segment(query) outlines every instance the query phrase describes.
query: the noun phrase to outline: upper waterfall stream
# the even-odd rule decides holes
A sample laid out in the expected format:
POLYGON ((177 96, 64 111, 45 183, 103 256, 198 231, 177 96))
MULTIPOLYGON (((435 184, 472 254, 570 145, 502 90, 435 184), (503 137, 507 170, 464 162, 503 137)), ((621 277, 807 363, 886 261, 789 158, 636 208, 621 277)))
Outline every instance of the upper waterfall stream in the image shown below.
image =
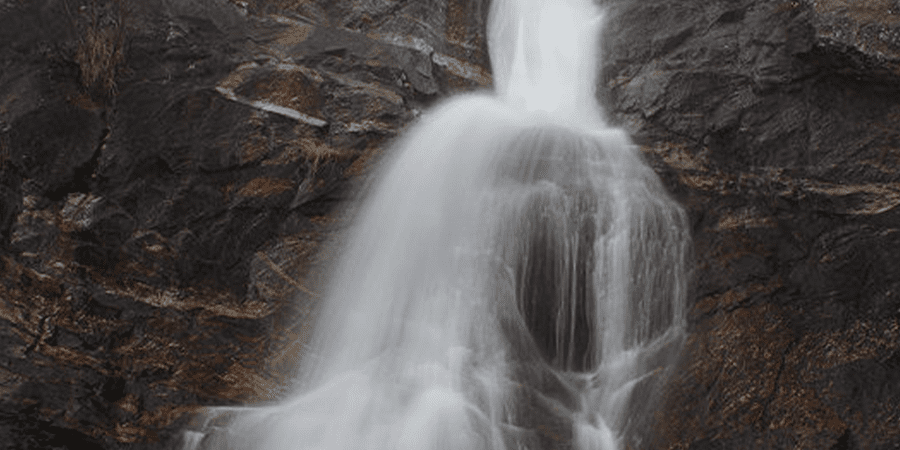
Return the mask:
POLYGON ((250 407, 214 408, 200 431, 187 432, 185 449, 334 450, 479 450, 564 448, 613 450, 622 448, 624 436, 653 411, 652 399, 634 400, 679 350, 684 337, 689 236, 685 213, 668 195, 623 131, 607 126, 595 96, 602 11, 589 0, 493 0, 488 28, 489 48, 494 73, 495 91, 451 98, 428 112, 399 140, 362 209, 331 280, 312 343, 313 357, 303 358, 292 393, 276 403, 250 407))

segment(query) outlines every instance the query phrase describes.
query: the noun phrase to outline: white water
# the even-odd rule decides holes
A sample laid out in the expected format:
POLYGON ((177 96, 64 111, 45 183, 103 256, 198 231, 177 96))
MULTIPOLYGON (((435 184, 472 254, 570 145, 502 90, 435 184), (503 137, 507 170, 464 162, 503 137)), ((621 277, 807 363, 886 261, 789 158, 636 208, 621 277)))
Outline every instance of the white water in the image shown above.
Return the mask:
POLYGON ((625 433, 640 433, 635 425, 652 413, 652 395, 636 403, 632 394, 651 385, 681 346, 684 326, 685 262, 688 240, 685 214, 666 194, 655 174, 643 164, 624 132, 606 126, 594 99, 601 13, 589 0, 493 0, 489 28, 489 44, 497 92, 453 98, 430 112, 400 141, 365 206, 332 281, 312 345, 314 352, 303 359, 293 394, 279 402, 263 406, 214 409, 200 430, 186 434, 186 449, 333 450, 481 450, 562 448, 620 450, 625 433))

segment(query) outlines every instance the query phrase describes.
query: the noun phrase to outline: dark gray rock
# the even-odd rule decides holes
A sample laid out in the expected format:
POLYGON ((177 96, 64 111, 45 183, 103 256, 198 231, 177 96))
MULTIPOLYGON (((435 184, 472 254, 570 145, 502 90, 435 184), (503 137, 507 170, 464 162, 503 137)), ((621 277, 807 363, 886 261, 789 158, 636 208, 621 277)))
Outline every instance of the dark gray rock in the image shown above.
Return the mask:
POLYGON ((897 66, 900 56, 892 37, 900 24, 890 2, 722 1, 614 2, 600 91, 616 121, 631 130, 672 192, 688 207, 694 226, 696 264, 690 336, 684 362, 672 377, 651 448, 893 448, 900 440, 896 430, 874 424, 894 421, 900 404, 897 374, 886 369, 899 350, 900 298, 896 290, 900 248, 896 233, 900 187, 894 162, 900 142, 900 81, 897 66))
POLYGON ((441 96, 490 84, 485 58, 470 61, 466 55, 487 53, 470 36, 482 37, 480 16, 452 15, 445 1, 426 6, 403 2, 384 11, 381 4, 199 1, 50 0, 0 3, 0 301, 0 448, 170 448, 199 406, 270 398, 287 386, 327 264, 331 236, 340 232, 345 202, 355 196, 352 183, 362 183, 381 148, 427 104, 441 96), (414 21, 393 23, 400 7, 414 21), (455 26, 452 43, 443 34, 449 26, 455 26))

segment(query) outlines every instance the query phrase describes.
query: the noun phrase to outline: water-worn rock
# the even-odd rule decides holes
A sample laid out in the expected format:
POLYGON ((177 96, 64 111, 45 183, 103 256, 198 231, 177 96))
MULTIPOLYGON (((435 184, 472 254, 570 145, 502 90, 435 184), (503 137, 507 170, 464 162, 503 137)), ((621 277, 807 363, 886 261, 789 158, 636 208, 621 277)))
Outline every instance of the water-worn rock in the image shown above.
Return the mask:
POLYGON ((891 1, 724 1, 657 0, 616 2, 607 40, 604 75, 599 88, 615 118, 635 135, 646 155, 692 216, 696 258, 691 334, 682 365, 671 382, 655 435, 645 437, 640 447, 707 449, 732 448, 887 449, 900 445, 897 422, 900 417, 900 373, 896 362, 900 351, 900 238, 895 224, 900 223, 900 176, 895 168, 900 149, 900 57, 900 8, 891 1))

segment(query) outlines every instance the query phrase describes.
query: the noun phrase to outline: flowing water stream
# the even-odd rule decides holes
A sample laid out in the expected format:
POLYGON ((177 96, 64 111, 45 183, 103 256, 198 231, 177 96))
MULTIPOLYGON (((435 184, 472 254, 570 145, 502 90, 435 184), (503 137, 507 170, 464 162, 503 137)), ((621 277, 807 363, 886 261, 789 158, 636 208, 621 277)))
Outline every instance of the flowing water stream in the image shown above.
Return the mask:
POLYGON ((202 431, 187 432, 185 449, 334 450, 480 450, 564 448, 610 450, 623 448, 623 437, 652 415, 653 397, 644 392, 670 363, 683 342, 688 236, 685 213, 668 195, 622 131, 607 126, 595 98, 602 12, 589 0, 493 0, 488 33, 496 91, 453 98, 424 115, 398 144, 362 210, 331 282, 312 343, 313 355, 303 359, 292 394, 277 403, 250 407, 213 409, 202 431))

